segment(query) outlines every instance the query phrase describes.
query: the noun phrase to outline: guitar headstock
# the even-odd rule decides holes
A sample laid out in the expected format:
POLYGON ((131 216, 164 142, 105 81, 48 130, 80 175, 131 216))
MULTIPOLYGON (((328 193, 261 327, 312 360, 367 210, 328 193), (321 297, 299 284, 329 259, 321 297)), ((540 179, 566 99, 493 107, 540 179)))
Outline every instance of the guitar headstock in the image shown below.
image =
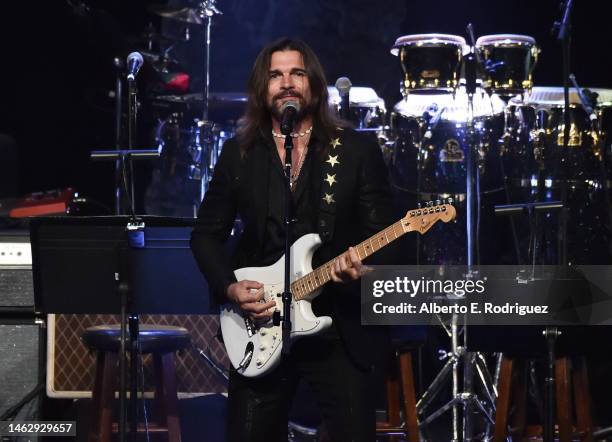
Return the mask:
POLYGON ((456 217, 456 210, 452 203, 452 198, 447 201, 436 201, 434 206, 433 202, 428 203, 425 207, 415 209, 408 211, 402 221, 402 225, 405 231, 417 231, 422 234, 428 231, 436 222, 440 220, 445 223, 448 223, 456 217))

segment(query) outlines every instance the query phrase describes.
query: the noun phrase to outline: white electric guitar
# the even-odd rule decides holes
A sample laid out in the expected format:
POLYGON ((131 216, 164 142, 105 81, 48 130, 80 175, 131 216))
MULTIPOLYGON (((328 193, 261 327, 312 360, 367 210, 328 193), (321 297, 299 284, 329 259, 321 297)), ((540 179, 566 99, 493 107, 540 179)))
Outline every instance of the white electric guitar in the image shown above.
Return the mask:
MULTIPOLYGON (((272 320, 260 323, 251 320, 247 314, 235 303, 229 303, 222 306, 220 314, 220 322, 224 342, 232 365, 242 376, 255 377, 266 374, 276 367, 281 360, 282 336, 282 327, 274 324, 272 320)), ((311 303, 320 293, 324 284, 331 280, 331 269, 335 258, 313 270, 311 264, 313 254, 322 243, 318 234, 313 233, 302 236, 291 246, 291 291, 293 298, 291 305, 291 324, 290 341, 306 336, 316 334, 328 328, 333 320, 326 316, 317 317, 312 313, 311 303)), ((456 212, 454 207, 448 203, 409 211, 404 218, 354 247, 361 261, 409 231, 416 231, 422 234, 429 230, 439 219, 446 223, 454 219, 456 212)), ((264 302, 274 299, 277 304, 277 309, 282 313, 282 301, 284 266, 284 255, 274 264, 267 267, 254 267, 238 269, 234 272, 238 281, 245 280, 258 281, 264 285, 264 302)))

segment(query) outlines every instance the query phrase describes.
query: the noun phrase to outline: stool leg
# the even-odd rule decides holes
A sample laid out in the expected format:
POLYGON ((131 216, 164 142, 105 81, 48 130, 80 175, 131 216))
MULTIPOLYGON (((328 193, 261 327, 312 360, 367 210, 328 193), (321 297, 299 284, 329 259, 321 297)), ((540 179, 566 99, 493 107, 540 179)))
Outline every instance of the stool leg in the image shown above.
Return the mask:
POLYGON ((156 382, 156 401, 159 405, 159 409, 162 413, 160 416, 160 424, 162 421, 168 429, 168 438, 169 442, 180 442, 181 438, 177 391, 175 359, 174 353, 166 353, 164 354, 154 354, 154 358, 156 382))
POLYGON ((521 440, 525 433, 526 417, 527 387, 528 365, 525 361, 521 361, 517 364, 518 367, 516 379, 512 388, 512 395, 515 406, 514 416, 512 420, 511 433, 512 440, 521 440))
POLYGON ((398 379, 394 378, 389 378, 386 380, 387 400, 387 404, 388 408, 387 411, 388 418, 387 419, 389 425, 394 426, 398 426, 401 424, 400 407, 400 392, 398 379))
POLYGON ((94 388, 92 394, 92 407, 91 422, 88 437, 88 442, 111 442, 113 410, 113 400, 116 387, 117 365, 117 355, 112 352, 104 352, 100 351, 97 355, 94 388))
POLYGON ((578 431, 581 433, 581 441, 588 442, 593 442, 593 428, 591 414, 591 406, 590 387, 588 377, 587 365, 583 356, 576 361, 576 366, 573 371, 573 382, 576 414, 578 431))
POLYGON ((403 407, 405 420, 406 422, 407 438, 408 442, 419 442, 419 431, 416 408, 415 389, 412 362, 412 354, 408 351, 400 353, 400 376, 402 387, 403 407))
MULTIPOLYGON (((394 427, 398 427, 401 425, 400 406, 400 391, 398 377, 388 377, 386 381, 387 399, 387 422, 384 424, 394 427)), ((395 436, 389 436, 389 442, 396 442, 399 438, 395 436)))
POLYGON ((510 399, 511 383, 513 364, 513 359, 504 356, 501 365, 498 390, 498 397, 496 403, 496 409, 494 433, 493 442, 503 442, 506 440, 508 421, 510 399))
POLYGON ((559 430, 559 438, 560 442, 571 442, 571 392, 569 386, 569 378, 570 362, 568 357, 558 357, 555 363, 556 391, 557 397, 557 418, 559 430))

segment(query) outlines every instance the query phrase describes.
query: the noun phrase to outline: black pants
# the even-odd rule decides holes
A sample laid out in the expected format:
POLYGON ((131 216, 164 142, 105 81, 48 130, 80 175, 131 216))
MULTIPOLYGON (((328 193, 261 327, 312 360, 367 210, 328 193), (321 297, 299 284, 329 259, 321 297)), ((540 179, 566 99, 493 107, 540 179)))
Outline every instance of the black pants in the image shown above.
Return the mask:
POLYGON ((352 441, 364 441, 371 442, 375 440, 375 409, 373 397, 373 377, 370 372, 358 368, 350 359, 340 339, 336 335, 320 337, 303 338, 294 344, 288 357, 271 374, 258 378, 245 378, 234 371, 230 372, 227 439, 231 442, 286 442, 288 438, 287 429, 288 415, 299 378, 304 379, 311 387, 317 400, 330 440, 335 442, 352 441))

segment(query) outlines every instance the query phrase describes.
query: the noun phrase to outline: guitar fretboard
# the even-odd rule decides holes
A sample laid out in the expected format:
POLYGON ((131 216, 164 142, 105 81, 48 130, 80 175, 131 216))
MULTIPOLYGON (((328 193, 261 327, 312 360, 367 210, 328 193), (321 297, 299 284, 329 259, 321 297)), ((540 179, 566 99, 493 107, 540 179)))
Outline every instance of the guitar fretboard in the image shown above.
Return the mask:
MULTIPOLYGON (((367 239, 354 247, 360 260, 363 260, 400 237, 411 229, 409 223, 404 219, 402 219, 367 239)), ((296 301, 304 299, 310 294, 331 280, 331 269, 338 256, 315 269, 311 272, 295 281, 291 285, 291 291, 296 301)), ((345 252, 340 257, 349 252, 345 252)))

